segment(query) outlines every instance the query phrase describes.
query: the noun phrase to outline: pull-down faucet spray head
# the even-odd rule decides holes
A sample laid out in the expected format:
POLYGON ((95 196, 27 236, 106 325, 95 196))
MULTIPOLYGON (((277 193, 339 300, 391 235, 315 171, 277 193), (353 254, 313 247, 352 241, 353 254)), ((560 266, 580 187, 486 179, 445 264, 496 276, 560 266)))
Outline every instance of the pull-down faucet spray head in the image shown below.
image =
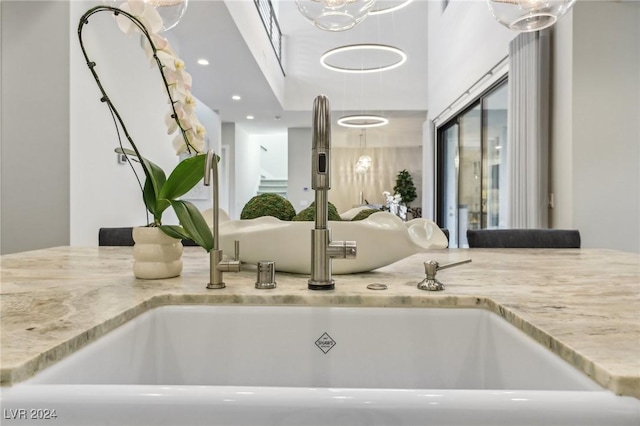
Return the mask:
POLYGON ((326 96, 320 95, 314 100, 312 122, 313 126, 312 143, 312 187, 315 191, 315 227, 312 231, 311 240, 311 277, 308 282, 309 289, 316 290, 329 290, 334 289, 335 283, 332 278, 331 267, 331 259, 345 259, 356 258, 356 243, 352 241, 331 241, 331 234, 328 228, 328 191, 330 187, 330 140, 331 136, 329 103, 326 96))
POLYGON ((322 189, 326 190, 330 189, 330 160, 331 138, 330 110, 328 97, 321 95, 315 98, 313 106, 313 115, 312 154, 312 190, 322 189))

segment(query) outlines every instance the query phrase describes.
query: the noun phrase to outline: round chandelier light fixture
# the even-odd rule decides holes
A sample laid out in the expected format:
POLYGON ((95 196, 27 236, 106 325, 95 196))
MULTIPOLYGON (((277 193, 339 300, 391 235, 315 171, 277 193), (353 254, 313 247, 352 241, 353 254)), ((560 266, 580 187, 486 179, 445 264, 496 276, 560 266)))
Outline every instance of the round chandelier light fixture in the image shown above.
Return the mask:
MULTIPOLYGON (((163 21, 163 31, 167 31, 175 27, 179 22, 183 16, 188 6, 188 0, 144 0, 144 2, 156 8, 163 21)), ((113 0, 118 1, 120 0, 113 0)))
POLYGON ((358 174, 363 174, 371 168, 372 162, 372 158, 366 154, 366 129, 363 129, 360 135, 360 148, 361 154, 356 163, 355 168, 355 172, 358 174), (364 149, 363 146, 363 137, 364 139, 364 149))
POLYGON ((326 52, 321 56, 320 61, 325 68, 335 71, 346 73, 369 73, 387 71, 399 67, 405 63, 407 59, 405 52, 396 47, 386 45, 374 44, 356 44, 337 47, 326 52), (361 55, 354 55, 354 52, 359 52, 361 55))
MULTIPOLYGON (((136 6, 150 5, 151 7, 155 8, 162 20, 162 27, 161 32, 167 31, 175 27, 179 22, 183 16, 187 8, 189 0, 140 0, 141 3, 136 6)), ((103 0, 104 5, 120 8, 126 2, 123 0, 103 0)), ((134 2, 131 2, 130 6, 134 6, 134 2)))
POLYGON ((365 19, 374 5, 376 0, 295 0, 298 9, 304 17, 318 28, 327 31, 335 32, 349 30, 365 19))
POLYGON ((377 127, 386 125, 389 121, 387 117, 376 115, 352 115, 348 116, 343 116, 337 120, 337 124, 344 127, 357 128, 364 128, 377 127))
POLYGON ((415 0, 397 0, 394 5, 388 6, 382 6, 378 7, 380 4, 379 0, 378 1, 378 5, 373 8, 369 13, 369 15, 379 15, 394 12, 401 9, 405 7, 415 0))
POLYGON ((537 31, 551 26, 571 8, 576 0, 487 0, 489 9, 496 20, 507 28, 518 31, 527 32, 537 31))
POLYGON ((368 169, 370 166, 371 168, 372 161, 371 157, 368 155, 361 155, 358 160, 357 164, 362 166, 366 169, 368 169))
MULTIPOLYGON (((143 0, 143 3, 151 6, 156 9, 156 10, 162 19, 163 26, 161 31, 167 31, 175 27, 179 22, 183 16, 187 8, 189 0, 143 0)), ((104 3, 118 8, 122 5, 124 0, 105 0, 104 3)))
POLYGON ((365 166, 358 162, 355 167, 355 172, 358 174, 365 174, 368 169, 369 168, 365 166))

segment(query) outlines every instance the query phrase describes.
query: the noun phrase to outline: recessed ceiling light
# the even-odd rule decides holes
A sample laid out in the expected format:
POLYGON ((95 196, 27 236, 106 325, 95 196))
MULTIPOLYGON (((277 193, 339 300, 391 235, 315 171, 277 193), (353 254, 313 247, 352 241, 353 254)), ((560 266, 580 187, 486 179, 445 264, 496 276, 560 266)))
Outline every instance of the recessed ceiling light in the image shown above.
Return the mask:
POLYGON ((398 4, 388 7, 382 7, 378 9, 375 9, 376 5, 369 13, 369 15, 378 15, 392 12, 396 11, 405 7, 414 1, 415 0, 399 0, 398 4))
POLYGON ((232 101, 233 100, 237 101, 242 99, 240 95, 232 95, 231 99, 232 97, 232 101))
POLYGON ((204 66, 209 65, 209 61, 208 60, 204 58, 201 58, 197 60, 197 63, 204 66))
POLYGON ((248 115, 245 117, 249 120, 253 120, 254 118, 254 116, 252 115, 248 115))
POLYGON ((367 73, 385 71, 399 67, 407 61, 407 55, 400 49, 392 46, 375 44, 356 44, 343 46, 327 51, 321 56, 320 61, 323 66, 331 70, 347 73, 367 73), (353 52, 357 52, 361 52, 355 62, 353 52), (333 63, 327 61, 333 56, 333 63), (365 61, 369 62, 371 65, 366 65, 365 61), (350 65, 351 61, 355 65, 350 65), (337 62, 343 62, 341 65, 337 62))
POLYGON ((344 116, 338 119, 337 123, 344 127, 359 128, 363 128, 383 126, 388 124, 389 120, 385 117, 376 115, 352 115, 348 116, 344 116))

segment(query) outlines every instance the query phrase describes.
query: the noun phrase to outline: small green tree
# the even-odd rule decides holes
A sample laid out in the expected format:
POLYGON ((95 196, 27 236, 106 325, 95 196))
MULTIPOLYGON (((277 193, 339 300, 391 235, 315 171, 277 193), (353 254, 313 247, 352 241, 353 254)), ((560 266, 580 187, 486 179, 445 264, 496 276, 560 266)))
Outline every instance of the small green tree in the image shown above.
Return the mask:
POLYGON ((396 183, 393 189, 395 194, 400 194, 403 203, 406 205, 415 200, 417 197, 416 187, 415 186, 411 175, 406 169, 400 171, 397 175, 396 183))

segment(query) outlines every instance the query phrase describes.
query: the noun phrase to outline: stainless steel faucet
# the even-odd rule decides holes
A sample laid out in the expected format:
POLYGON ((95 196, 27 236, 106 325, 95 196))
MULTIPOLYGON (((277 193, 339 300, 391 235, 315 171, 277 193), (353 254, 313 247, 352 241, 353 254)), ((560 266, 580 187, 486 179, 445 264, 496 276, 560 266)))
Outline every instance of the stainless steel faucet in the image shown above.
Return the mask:
POLYGON ((211 176, 213 173, 213 187, 212 191, 213 205, 213 248, 210 252, 210 278, 207 289, 220 289, 226 286, 223 280, 223 272, 240 272, 239 247, 239 242, 235 240, 235 255, 233 260, 223 260, 223 252, 219 247, 219 206, 218 197, 219 191, 218 186, 219 182, 218 175, 217 156, 213 150, 209 150, 206 155, 204 178, 204 186, 211 186, 211 176))
POLYGON ((314 290, 332 290, 336 286, 331 273, 331 259, 337 258, 344 259, 352 259, 356 257, 356 241, 331 241, 331 233, 328 227, 328 196, 327 192, 330 188, 330 141, 331 137, 329 101, 325 95, 319 95, 314 101, 313 107, 312 164, 312 188, 315 192, 315 227, 312 231, 311 242, 311 277, 308 281, 308 288, 314 290))

